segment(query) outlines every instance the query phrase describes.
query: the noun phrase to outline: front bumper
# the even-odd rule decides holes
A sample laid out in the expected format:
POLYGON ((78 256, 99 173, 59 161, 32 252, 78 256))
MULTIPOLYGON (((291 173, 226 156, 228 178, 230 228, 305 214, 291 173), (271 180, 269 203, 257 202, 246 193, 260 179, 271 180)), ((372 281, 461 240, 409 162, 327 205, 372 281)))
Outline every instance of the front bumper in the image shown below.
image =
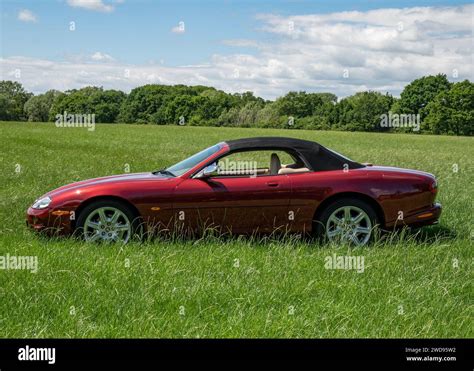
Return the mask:
POLYGON ((71 212, 67 210, 60 210, 47 208, 45 209, 34 209, 30 207, 27 211, 26 216, 26 225, 35 231, 45 233, 49 235, 63 235, 71 233, 72 227, 71 212))

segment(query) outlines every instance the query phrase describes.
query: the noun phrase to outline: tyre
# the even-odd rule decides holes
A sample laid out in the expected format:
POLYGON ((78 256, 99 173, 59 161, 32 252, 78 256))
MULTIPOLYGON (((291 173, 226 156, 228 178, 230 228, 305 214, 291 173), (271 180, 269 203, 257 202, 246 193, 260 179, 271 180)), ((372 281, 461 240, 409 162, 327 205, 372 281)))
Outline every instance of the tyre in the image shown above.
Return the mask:
POLYGON ((316 233, 325 240, 330 242, 343 243, 347 243, 357 246, 363 246, 368 244, 374 237, 379 221, 376 213, 372 206, 361 200, 353 198, 344 198, 336 201, 327 206, 320 214, 316 221, 317 224, 316 233))
POLYGON ((101 200, 87 205, 80 213, 78 217, 76 228, 85 241, 92 242, 115 242, 126 243, 135 235, 140 233, 139 222, 138 217, 134 211, 127 205, 119 201, 113 200, 101 200))

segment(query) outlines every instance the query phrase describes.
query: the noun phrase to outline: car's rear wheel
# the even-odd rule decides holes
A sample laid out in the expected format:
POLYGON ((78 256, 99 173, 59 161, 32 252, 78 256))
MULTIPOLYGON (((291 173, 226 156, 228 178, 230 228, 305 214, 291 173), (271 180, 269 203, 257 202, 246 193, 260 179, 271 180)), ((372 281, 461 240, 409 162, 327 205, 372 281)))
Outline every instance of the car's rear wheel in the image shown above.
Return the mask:
POLYGON ((137 218, 134 212, 126 204, 113 200, 105 200, 95 202, 85 207, 80 214, 78 218, 77 227, 85 241, 92 242, 110 242, 127 243, 137 231, 137 218))
POLYGON ((378 219, 376 213, 370 205, 362 200, 348 198, 338 200, 328 206, 323 211, 318 219, 318 234, 328 241, 338 243, 347 243, 357 246, 362 246, 366 245, 373 239, 378 223, 378 219))

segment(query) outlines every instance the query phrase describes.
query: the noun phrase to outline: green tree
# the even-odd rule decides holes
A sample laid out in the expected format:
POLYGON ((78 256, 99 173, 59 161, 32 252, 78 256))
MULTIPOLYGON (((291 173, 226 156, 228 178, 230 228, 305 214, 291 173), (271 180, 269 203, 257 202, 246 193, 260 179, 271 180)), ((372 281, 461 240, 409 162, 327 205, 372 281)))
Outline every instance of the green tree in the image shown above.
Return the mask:
POLYGON ((26 91, 20 83, 12 81, 2 80, 4 81, 0 81, 0 120, 16 121, 20 121, 25 120, 24 105, 33 94, 26 91))
POLYGON ((119 116, 119 121, 129 123, 144 123, 153 122, 165 124, 166 120, 161 108, 167 96, 167 89, 165 86, 157 85, 145 85, 132 90, 122 105, 119 116), (152 121, 151 115, 155 116, 152 121))
POLYGON ((241 107, 243 101, 252 101, 257 99, 250 93, 233 95, 227 94, 213 88, 202 86, 194 86, 190 87, 182 85, 169 86, 161 85, 146 85, 132 90, 122 106, 119 117, 121 121, 128 122, 163 124, 176 124, 182 116, 186 122, 195 125, 201 125, 205 124, 212 125, 216 124, 217 119, 224 111, 234 107, 241 107))
POLYGON ((474 134, 474 84, 467 80, 453 84, 450 90, 439 93, 432 102, 430 102, 426 108, 427 115, 425 119, 426 126, 435 134, 445 134, 466 135, 470 136, 474 134))
POLYGON ((371 91, 367 92, 359 92, 354 95, 341 100, 335 109, 337 117, 337 123, 333 123, 335 127, 351 131, 382 131, 386 128, 381 128, 380 124, 381 120, 381 115, 388 113, 394 101, 392 96, 388 94, 384 95, 378 92, 371 91))
POLYGON ((213 89, 208 89, 204 91, 198 96, 208 98, 204 100, 200 100, 199 114, 203 119, 208 120, 213 120, 217 119, 224 110, 228 109, 237 104, 235 97, 222 91, 217 90, 213 89))
POLYGON ((24 106, 24 110, 26 117, 28 121, 45 122, 49 120, 51 108, 54 102, 60 96, 64 94, 60 92, 55 90, 50 90, 45 93, 33 96, 26 102, 24 106))
POLYGON ((423 120, 426 115, 425 109, 430 102, 440 93, 444 91, 446 92, 450 89, 451 85, 445 74, 439 74, 435 76, 426 76, 415 80, 406 86, 402 92, 397 106, 399 110, 397 113, 412 114, 420 114, 420 118, 423 120))
MULTIPOLYGON (((61 92, 51 91, 35 96, 25 91, 19 83, 11 81, 0 81, 0 120, 22 120, 39 121, 54 120, 57 114, 95 114, 96 122, 111 122, 173 124, 185 123, 190 125, 217 126, 300 128, 320 130, 382 131, 392 130, 381 126, 382 115, 391 113, 406 114, 419 114, 422 118, 422 130, 440 134, 473 135, 473 84, 467 80, 456 84, 450 84, 445 75, 428 76, 412 81, 403 91, 399 100, 389 95, 371 91, 361 92, 338 101, 337 96, 331 93, 290 92, 274 101, 266 101, 250 92, 229 94, 208 86, 162 85, 147 85, 135 88, 128 95, 116 90, 105 90, 101 87, 88 87, 61 92)), ((401 127, 395 130, 406 131, 413 129, 401 127)))
POLYGON ((330 103, 333 105, 337 103, 337 99, 338 99, 336 95, 332 93, 314 93, 314 94, 322 99, 323 103, 330 103))
MULTIPOLYGON (((328 113, 332 110, 337 101, 337 96, 331 93, 307 93, 302 91, 300 92, 290 92, 284 96, 279 98, 275 102, 275 107, 277 108, 279 116, 290 116, 295 118, 299 118, 317 116, 310 120, 305 120, 305 122, 314 122, 321 121, 322 116, 327 117, 328 113)), ((322 121, 327 121, 326 118, 322 121)))
POLYGON ((248 103, 252 103, 254 102, 260 104, 264 104, 265 100, 259 97, 254 96, 253 92, 247 91, 248 92, 241 93, 237 93, 233 94, 234 102, 233 106, 237 105, 240 107, 246 106, 248 103))
POLYGON ((242 107, 237 106, 223 112, 222 113, 217 120, 218 125, 227 126, 247 127, 256 126, 259 114, 263 107, 263 103, 259 101, 255 100, 256 101, 248 101, 246 105, 242 107))
MULTIPOLYGON (((199 103, 195 96, 186 94, 184 95, 177 95, 170 101, 166 105, 164 111, 165 123, 170 124, 177 124, 181 122, 185 123, 190 122, 191 118, 195 113, 199 103)), ((202 97, 203 101, 208 98, 202 97)))
POLYGON ((117 118, 119 114, 122 104, 126 97, 125 93, 115 90, 105 90, 101 87, 86 87, 81 89, 66 91, 63 95, 59 95, 54 101, 51 107, 49 118, 52 122, 56 115, 66 112, 69 114, 94 114, 96 123, 112 123, 117 122, 117 118))
POLYGON ((265 104, 264 108, 259 109, 256 115, 256 122, 258 126, 265 127, 280 127, 280 122, 285 121, 285 118, 280 118, 277 105, 273 102, 265 104))
POLYGON ((290 92, 284 96, 277 99, 275 103, 279 113, 279 115, 291 116, 296 117, 304 117, 311 116, 316 107, 323 104, 323 99, 316 94, 309 94, 303 91, 299 92, 293 92, 290 92))

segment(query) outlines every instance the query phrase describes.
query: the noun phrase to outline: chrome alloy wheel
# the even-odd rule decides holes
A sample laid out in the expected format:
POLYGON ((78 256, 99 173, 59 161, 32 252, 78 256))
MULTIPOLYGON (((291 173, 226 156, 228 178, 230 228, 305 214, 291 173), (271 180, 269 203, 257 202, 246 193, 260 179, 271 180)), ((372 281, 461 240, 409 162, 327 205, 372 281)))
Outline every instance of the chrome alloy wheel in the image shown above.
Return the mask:
POLYGON ((101 207, 92 211, 87 217, 84 223, 84 237, 86 241, 94 242, 98 241, 117 242, 121 242, 126 243, 130 239, 132 230, 131 223, 127 216, 120 210, 114 207, 101 207))
POLYGON ((326 235, 329 241, 340 242, 348 242, 357 246, 361 246, 367 244, 370 239, 372 232, 372 223, 367 213, 360 208, 353 206, 344 206, 335 210, 328 219, 326 225, 326 235))

